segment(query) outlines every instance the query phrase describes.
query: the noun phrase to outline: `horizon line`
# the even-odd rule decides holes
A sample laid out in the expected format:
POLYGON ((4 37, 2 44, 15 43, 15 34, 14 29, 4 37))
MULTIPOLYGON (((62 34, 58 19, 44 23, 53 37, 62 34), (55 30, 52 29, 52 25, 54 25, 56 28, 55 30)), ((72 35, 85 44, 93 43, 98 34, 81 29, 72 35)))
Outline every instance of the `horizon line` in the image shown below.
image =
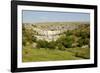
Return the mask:
MULTIPOLYGON (((56 24, 57 21, 48 21, 44 22, 21 22, 24 23, 30 23, 28 24, 37 23, 51 23, 55 22, 56 24)), ((60 23, 63 22, 79 22, 90 23, 89 21, 58 21, 60 23)))

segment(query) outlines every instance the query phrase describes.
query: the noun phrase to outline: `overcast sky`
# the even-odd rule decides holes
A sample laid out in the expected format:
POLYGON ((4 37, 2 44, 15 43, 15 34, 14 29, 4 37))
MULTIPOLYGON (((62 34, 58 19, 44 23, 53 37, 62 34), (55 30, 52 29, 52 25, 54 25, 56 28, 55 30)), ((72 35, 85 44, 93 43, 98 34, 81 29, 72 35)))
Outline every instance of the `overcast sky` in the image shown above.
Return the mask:
POLYGON ((36 11, 32 10, 34 11, 27 10, 23 10, 22 14, 23 18, 22 16, 23 19, 23 23, 30 23, 43 22, 71 22, 71 21, 75 22, 73 21, 78 22, 76 21, 89 22, 90 20, 90 14, 86 13, 82 13, 70 12, 58 12, 44 11, 36 11))

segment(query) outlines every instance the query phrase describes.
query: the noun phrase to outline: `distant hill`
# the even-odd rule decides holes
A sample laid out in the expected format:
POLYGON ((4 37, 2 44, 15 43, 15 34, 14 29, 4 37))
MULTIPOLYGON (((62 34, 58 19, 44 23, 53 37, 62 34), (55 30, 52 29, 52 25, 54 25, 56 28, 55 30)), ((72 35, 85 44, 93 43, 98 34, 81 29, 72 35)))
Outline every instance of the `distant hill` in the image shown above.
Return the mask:
POLYGON ((34 34, 35 37, 37 37, 37 39, 43 39, 51 41, 52 39, 55 40, 60 37, 60 35, 64 32, 68 30, 74 30, 78 28, 83 25, 88 24, 89 26, 89 23, 87 22, 45 22, 43 23, 36 23, 34 24, 24 23, 25 28, 27 29, 31 29, 32 31, 36 31, 37 34, 34 34))

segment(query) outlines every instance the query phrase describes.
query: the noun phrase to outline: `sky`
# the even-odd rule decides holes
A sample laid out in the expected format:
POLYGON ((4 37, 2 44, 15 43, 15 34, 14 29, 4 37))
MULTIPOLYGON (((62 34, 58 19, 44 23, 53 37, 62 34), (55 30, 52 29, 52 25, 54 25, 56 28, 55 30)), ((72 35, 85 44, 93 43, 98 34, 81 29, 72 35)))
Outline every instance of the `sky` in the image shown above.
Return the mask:
POLYGON ((23 23, 32 23, 45 22, 79 22, 77 21, 84 22, 89 22, 90 20, 90 14, 88 13, 83 13, 69 12, 60 12, 46 11, 41 11, 27 10, 23 10, 22 13, 22 17, 23 23))

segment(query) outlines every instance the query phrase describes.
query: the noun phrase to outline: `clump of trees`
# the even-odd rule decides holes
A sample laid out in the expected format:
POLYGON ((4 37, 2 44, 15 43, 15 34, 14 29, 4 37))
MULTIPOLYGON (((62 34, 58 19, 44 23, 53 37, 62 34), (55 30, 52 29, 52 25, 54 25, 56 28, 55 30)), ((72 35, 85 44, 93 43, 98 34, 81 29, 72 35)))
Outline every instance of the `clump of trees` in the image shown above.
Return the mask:
POLYGON ((33 35, 36 34, 36 31, 33 31, 33 28, 26 28, 24 24, 22 26, 22 35, 23 33, 22 38, 22 42, 23 46, 27 45, 28 44, 33 44, 31 43, 36 42, 36 37, 33 35))
POLYGON ((60 37, 56 42, 61 44, 66 48, 71 48, 73 43, 74 43, 75 38, 72 36, 68 36, 64 35, 60 37))
POLYGON ((65 48, 60 42, 58 43, 55 41, 50 41, 50 42, 43 40, 37 40, 36 44, 37 42, 37 48, 46 48, 54 50, 53 49, 65 50, 65 48))
POLYGON ((80 25, 78 29, 73 30, 69 30, 69 31, 63 33, 67 36, 64 37, 69 39, 65 42, 68 42, 69 43, 69 46, 66 47, 75 47, 70 44, 76 44, 75 48, 76 47, 81 47, 85 45, 91 46, 90 45, 90 28, 89 24, 83 24, 85 25, 80 25), (70 41, 68 41, 68 40, 69 40, 70 41))

